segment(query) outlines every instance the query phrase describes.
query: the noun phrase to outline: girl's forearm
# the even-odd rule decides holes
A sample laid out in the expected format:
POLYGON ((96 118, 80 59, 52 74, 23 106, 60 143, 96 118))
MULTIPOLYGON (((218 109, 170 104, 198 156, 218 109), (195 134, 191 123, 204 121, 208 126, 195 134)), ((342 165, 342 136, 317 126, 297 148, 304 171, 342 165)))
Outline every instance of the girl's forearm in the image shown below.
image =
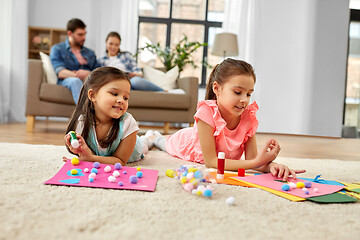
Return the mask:
POLYGON ((122 160, 119 158, 112 156, 103 156, 93 155, 92 157, 87 160, 93 162, 98 162, 104 164, 114 165, 116 163, 121 163, 122 167, 123 166, 125 165, 127 161, 126 162, 122 160))
MULTIPOLYGON (((240 168, 245 169, 254 169, 258 167, 258 161, 256 157, 255 159, 247 160, 242 160, 226 159, 225 162, 225 170, 232 171, 236 171, 240 168)), ((217 158, 213 158, 215 159, 204 159, 205 165, 208 168, 217 168, 217 158)))

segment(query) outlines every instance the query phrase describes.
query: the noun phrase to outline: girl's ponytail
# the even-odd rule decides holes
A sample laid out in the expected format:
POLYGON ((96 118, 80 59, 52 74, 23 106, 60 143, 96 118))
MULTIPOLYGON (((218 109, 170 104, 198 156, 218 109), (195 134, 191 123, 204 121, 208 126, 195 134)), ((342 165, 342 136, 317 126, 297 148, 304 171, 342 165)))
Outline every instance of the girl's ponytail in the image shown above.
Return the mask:
POLYGON ((216 100, 216 96, 214 92, 213 91, 213 84, 215 81, 215 72, 219 65, 220 64, 217 64, 212 71, 209 77, 209 81, 208 82, 205 96, 205 100, 216 100))

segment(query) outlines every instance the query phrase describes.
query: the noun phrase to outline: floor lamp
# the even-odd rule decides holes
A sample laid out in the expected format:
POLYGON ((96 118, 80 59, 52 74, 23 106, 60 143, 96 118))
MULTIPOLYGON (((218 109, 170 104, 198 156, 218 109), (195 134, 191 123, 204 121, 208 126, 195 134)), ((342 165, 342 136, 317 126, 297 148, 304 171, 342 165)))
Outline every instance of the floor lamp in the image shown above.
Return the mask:
POLYGON ((212 51, 212 55, 218 56, 222 56, 225 58, 224 59, 229 56, 237 56, 238 54, 238 50, 237 35, 232 33, 219 33, 215 35, 215 38, 212 51))

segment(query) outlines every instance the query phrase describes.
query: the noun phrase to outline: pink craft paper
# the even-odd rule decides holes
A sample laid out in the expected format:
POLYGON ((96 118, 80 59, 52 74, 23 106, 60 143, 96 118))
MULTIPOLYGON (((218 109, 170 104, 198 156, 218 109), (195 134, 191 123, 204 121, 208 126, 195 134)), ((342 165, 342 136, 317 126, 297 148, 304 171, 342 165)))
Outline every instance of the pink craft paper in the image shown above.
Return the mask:
MULTIPOLYGON (((275 181, 276 180, 282 180, 282 178, 275 177, 270 173, 263 174, 241 177, 231 177, 247 182, 252 183, 266 187, 296 196, 303 198, 306 198, 330 194, 338 191, 344 188, 344 186, 333 185, 323 184, 312 182, 312 187, 308 188, 309 194, 305 194, 305 192, 300 188, 291 189, 287 191, 282 190, 282 185, 286 183, 275 181), (314 192, 314 188, 318 188, 319 192, 314 192)), ((294 179, 291 177, 288 178, 288 182, 294 182, 295 184, 298 182, 306 182, 306 180, 300 179, 294 179)))
POLYGON ((86 187, 102 188, 117 189, 138 190, 143 191, 154 191, 155 189, 158 177, 158 171, 149 169, 140 169, 143 173, 143 177, 138 179, 138 183, 134 184, 129 182, 129 176, 136 175, 137 169, 132 167, 123 167, 119 170, 120 176, 116 178, 116 182, 109 182, 107 177, 111 176, 115 169, 114 165, 108 165, 111 167, 111 171, 108 173, 104 172, 104 168, 109 164, 100 164, 100 167, 97 169, 98 173, 93 183, 89 182, 88 177, 93 167, 93 162, 87 162, 82 161, 76 166, 72 165, 70 160, 68 160, 55 176, 51 178, 43 184, 60 185, 86 187), (67 172, 73 169, 81 169, 84 176, 68 176, 67 172), (80 183, 68 183, 60 182, 60 180, 67 180, 70 179, 80 179, 80 183), (89 169, 88 173, 83 172, 85 168, 89 169), (118 185, 119 181, 123 183, 123 187, 118 185), (126 170, 127 174, 122 173, 126 170))

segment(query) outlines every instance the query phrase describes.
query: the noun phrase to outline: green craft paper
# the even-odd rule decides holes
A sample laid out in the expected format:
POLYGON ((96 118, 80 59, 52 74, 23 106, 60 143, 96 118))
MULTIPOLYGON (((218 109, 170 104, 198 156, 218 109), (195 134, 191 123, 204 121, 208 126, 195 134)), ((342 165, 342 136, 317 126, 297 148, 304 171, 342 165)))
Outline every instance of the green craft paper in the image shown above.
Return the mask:
POLYGON ((320 203, 344 203, 355 202, 358 200, 356 199, 351 197, 337 192, 331 194, 319 196, 306 198, 308 200, 320 203))
POLYGON ((360 193, 360 188, 356 188, 358 189, 348 189, 348 191, 357 192, 355 193, 360 193))

